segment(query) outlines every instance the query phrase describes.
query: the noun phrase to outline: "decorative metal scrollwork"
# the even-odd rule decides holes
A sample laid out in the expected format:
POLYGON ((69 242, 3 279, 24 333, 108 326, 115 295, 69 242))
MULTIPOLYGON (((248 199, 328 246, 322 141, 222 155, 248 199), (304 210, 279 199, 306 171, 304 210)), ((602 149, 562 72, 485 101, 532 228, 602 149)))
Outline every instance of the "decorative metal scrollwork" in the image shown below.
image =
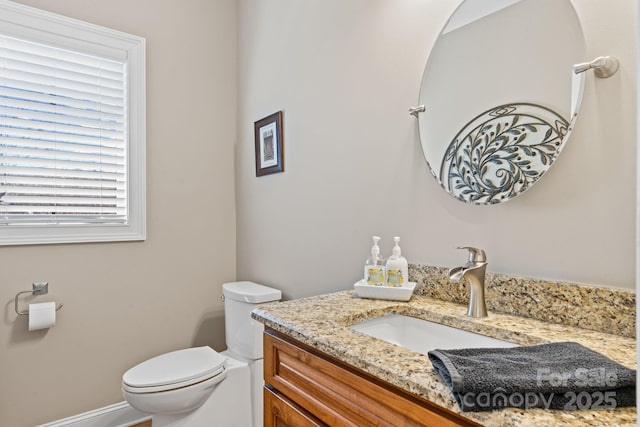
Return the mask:
POLYGON ((563 147, 565 136, 569 130, 569 123, 557 113, 540 105, 524 103, 516 103, 498 106, 479 115, 465 126, 455 137, 448 147, 443 158, 439 181, 447 191, 456 198, 464 202, 476 204, 496 204, 510 199, 523 192, 539 180, 555 160, 563 147))

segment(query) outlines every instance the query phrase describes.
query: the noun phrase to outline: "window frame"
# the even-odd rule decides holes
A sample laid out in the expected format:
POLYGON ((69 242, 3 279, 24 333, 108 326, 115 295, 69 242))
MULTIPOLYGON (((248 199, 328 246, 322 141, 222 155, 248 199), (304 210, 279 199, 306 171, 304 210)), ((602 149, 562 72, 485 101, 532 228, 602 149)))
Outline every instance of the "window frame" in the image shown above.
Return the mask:
POLYGON ((97 224, 93 223, 81 224, 22 224, 0 225, 0 246, 10 245, 72 243, 124 241, 137 241, 146 239, 146 46, 145 38, 92 24, 5 0, 0 0, 0 33, 9 36, 55 46, 99 56, 112 57, 126 55, 127 61, 127 100, 126 104, 128 124, 127 153, 127 221, 122 224, 97 224))

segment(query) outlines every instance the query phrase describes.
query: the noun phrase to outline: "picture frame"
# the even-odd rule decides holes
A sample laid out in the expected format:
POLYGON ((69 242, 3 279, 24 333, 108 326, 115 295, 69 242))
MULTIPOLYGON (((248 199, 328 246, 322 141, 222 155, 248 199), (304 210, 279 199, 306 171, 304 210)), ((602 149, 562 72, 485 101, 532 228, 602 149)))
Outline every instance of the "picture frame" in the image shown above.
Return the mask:
POLYGON ((283 127, 282 129, 283 115, 283 111, 279 111, 259 120, 254 123, 256 177, 267 175, 280 172, 284 172, 283 127))

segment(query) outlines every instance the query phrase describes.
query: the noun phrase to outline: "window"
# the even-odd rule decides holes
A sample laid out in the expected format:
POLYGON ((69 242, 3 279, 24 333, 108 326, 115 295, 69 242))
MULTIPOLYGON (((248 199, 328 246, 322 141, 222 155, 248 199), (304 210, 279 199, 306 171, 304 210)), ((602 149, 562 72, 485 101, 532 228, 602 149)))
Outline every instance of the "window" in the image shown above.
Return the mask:
POLYGON ((0 245, 19 244, 136 240, 145 239, 145 39, 0 0, 0 245))

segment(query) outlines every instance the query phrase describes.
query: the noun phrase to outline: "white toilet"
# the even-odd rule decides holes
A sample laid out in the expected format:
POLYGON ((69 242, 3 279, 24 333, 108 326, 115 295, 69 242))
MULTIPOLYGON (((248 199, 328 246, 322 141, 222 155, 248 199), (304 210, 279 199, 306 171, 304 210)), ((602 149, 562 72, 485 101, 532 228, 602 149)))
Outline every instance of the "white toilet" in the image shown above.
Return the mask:
POLYGON ((134 366, 123 375, 122 386, 124 397, 131 406, 141 411, 153 414, 153 427, 263 427, 263 351, 262 342, 263 324, 252 319, 250 314, 256 304, 279 300, 282 293, 278 290, 246 281, 223 284, 226 341, 228 349, 220 354, 209 347, 190 348, 161 355, 134 366))

